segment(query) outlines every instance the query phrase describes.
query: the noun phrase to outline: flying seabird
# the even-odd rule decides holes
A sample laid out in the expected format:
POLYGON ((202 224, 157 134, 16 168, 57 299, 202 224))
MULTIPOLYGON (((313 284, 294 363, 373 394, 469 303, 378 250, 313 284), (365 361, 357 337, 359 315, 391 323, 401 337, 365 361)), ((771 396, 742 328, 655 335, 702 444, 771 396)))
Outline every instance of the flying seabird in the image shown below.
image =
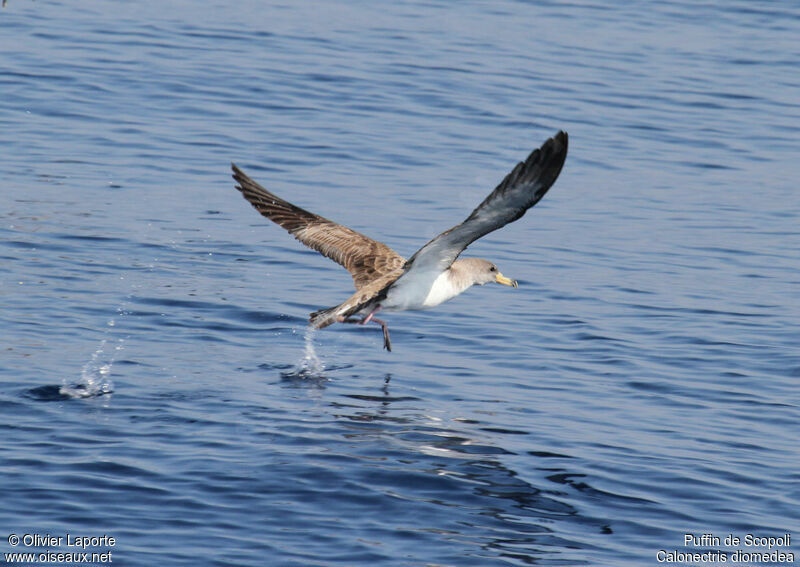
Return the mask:
POLYGON ((431 308, 460 294, 473 285, 492 282, 517 287, 517 282, 502 275, 494 263, 479 258, 458 258, 462 251, 475 240, 520 218, 542 198, 558 177, 566 158, 568 143, 568 133, 561 131, 531 153, 525 161, 518 164, 480 205, 461 223, 435 237, 407 260, 384 244, 294 205, 269 192, 232 164, 233 176, 241 193, 261 214, 281 226, 302 243, 338 263, 348 270, 353 278, 357 292, 339 305, 310 313, 310 326, 321 329, 337 322, 364 324, 374 321, 382 326, 385 349, 392 351, 387 323, 373 316, 380 311, 399 311, 431 308))

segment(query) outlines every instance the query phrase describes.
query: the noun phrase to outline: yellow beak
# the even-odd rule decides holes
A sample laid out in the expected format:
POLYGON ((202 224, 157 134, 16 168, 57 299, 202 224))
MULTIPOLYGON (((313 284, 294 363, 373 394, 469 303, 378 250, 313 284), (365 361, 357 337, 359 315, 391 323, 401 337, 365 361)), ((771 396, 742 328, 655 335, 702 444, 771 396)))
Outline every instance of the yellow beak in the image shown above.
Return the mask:
POLYGON ((509 279, 498 272, 495 279, 497 283, 517 288, 518 284, 516 280, 509 279))

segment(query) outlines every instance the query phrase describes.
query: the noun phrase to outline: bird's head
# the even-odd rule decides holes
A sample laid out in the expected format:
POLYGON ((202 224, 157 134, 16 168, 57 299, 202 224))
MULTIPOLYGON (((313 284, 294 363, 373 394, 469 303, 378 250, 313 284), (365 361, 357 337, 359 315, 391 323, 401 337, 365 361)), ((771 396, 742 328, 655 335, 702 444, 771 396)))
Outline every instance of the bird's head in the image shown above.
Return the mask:
POLYGON ((493 282, 509 286, 516 288, 518 286, 517 281, 503 276, 495 264, 487 260, 476 258, 466 258, 457 260, 457 262, 463 262, 468 264, 468 268, 473 277, 473 283, 480 285, 493 282))

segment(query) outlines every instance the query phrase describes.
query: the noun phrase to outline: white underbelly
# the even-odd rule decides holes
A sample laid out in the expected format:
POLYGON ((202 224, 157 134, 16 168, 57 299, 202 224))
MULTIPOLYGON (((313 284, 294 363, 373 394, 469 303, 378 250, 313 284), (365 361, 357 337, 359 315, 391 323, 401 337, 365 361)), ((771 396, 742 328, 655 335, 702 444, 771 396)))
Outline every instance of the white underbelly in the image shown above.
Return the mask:
POLYGON ((461 290, 457 290, 451 285, 451 281, 449 277, 449 271, 445 271, 440 274, 429 289, 423 304, 425 308, 429 308, 434 307, 454 297, 459 294, 461 290))
POLYGON ((390 289, 385 300, 381 302, 382 308, 389 311, 418 310, 432 308, 462 292, 454 288, 449 277, 449 270, 441 273, 434 279, 422 275, 415 277, 407 277, 412 274, 407 274, 403 279, 390 289))

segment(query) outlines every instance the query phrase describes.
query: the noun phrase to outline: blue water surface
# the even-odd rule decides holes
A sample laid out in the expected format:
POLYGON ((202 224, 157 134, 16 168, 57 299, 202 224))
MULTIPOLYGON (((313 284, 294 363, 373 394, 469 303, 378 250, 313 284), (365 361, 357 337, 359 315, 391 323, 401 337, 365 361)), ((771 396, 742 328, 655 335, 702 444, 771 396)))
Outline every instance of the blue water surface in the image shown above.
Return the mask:
MULTIPOLYGON (((752 547, 686 542, 685 535, 800 536, 800 395, 800 222, 798 143, 800 136, 800 6, 789 2, 363 2, 167 2, 9 0, 0 13, 0 460, 2 552, 71 552, 69 544, 34 543, 27 535, 116 538, 85 550, 112 553, 113 564, 127 566, 357 566, 658 565, 658 552, 760 551, 752 547), (395 351, 386 353, 378 326, 336 326, 308 335, 307 313, 339 303, 351 293, 350 275, 258 215, 232 186, 232 161, 280 196, 383 241, 407 257, 434 235, 464 219, 518 161, 561 128, 571 134, 568 161, 552 192, 522 219, 475 243, 466 253, 491 259, 521 286, 476 288, 430 312, 388 314, 395 351)), ((800 553, 794 542, 780 552, 800 553)))

